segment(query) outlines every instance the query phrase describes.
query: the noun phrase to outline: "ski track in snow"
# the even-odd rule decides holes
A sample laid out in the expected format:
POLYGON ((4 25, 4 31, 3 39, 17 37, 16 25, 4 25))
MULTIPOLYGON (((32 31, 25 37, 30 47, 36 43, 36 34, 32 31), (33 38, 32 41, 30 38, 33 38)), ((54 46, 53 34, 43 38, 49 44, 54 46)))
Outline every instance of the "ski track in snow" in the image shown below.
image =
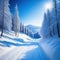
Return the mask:
MULTIPOLYGON (((30 38, 22 34, 20 34, 20 38, 24 38, 22 39, 27 42, 21 42, 23 43, 21 45, 17 46, 11 45, 10 47, 10 44, 8 48, 6 45, 5 47, 0 46, 0 52, 1 52, 0 56, 0 60, 49 60, 48 56, 46 54, 38 42, 39 41, 37 41, 34 39, 31 40, 30 38)), ((12 42, 9 38, 6 38, 5 40, 4 36, 1 40, 2 41, 7 41, 12 42), (6 39, 7 39, 8 40, 6 40, 6 39)), ((10 37, 9 35, 5 35, 5 36, 9 36, 10 37)), ((14 38, 16 37, 11 37, 14 38)), ((13 43, 15 43, 14 41, 13 43)), ((18 43, 20 44, 20 42, 18 43)), ((3 42, 2 44, 4 44, 3 42)), ((17 40, 17 39, 16 38, 16 40, 17 40)), ((19 40, 20 40, 20 39, 19 38, 19 40)), ((0 43, 1 43, 1 42, 0 41, 0 43)))
POLYGON ((37 59, 40 60, 44 60, 41 58, 45 58, 46 56, 41 48, 41 51, 40 48, 38 44, 37 45, 33 44, 35 45, 27 46, 18 46, 14 48, 13 49, 2 56, 1 55, 0 60, 33 60, 37 59))

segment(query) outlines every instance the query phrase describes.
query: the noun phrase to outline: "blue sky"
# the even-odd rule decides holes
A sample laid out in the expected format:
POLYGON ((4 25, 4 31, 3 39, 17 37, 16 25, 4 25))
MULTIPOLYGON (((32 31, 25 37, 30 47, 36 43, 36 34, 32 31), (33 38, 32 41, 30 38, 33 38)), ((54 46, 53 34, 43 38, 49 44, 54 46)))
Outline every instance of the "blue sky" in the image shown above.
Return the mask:
POLYGON ((37 26, 41 26, 42 24, 43 19, 43 15, 46 10, 45 9, 45 4, 49 2, 51 2, 51 0, 10 0, 10 9, 13 15, 15 11, 15 7, 17 3, 18 7, 20 19, 25 25, 29 25, 29 24, 37 26))

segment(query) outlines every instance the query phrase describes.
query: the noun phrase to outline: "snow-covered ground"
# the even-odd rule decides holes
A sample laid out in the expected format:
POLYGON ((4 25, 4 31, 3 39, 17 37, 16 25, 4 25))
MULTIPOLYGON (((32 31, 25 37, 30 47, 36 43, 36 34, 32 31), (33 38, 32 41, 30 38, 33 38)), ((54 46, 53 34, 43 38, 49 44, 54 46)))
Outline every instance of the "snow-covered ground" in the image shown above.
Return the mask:
POLYGON ((28 36, 24 34, 20 33, 19 36, 20 37, 16 37, 14 34, 14 32, 9 32, 11 33, 5 33, 4 32, 3 37, 0 38, 0 60, 45 60, 43 59, 48 60, 49 59, 44 51, 40 45, 38 44, 39 40, 35 39, 37 40, 31 38, 28 36))
POLYGON ((60 60, 60 38, 59 38, 55 36, 55 37, 44 39, 40 39, 40 42, 39 42, 41 46, 46 53, 50 58, 52 60, 60 60))
POLYGON ((59 59, 60 54, 59 56, 60 53, 60 38, 55 37, 53 38, 41 39, 43 38, 37 39, 33 39, 26 35, 21 33, 20 32, 19 37, 16 37, 14 34, 14 32, 9 32, 11 33, 5 33, 4 32, 3 37, 0 38, 0 60, 51 60, 52 57, 52 60, 58 60, 56 59, 60 60, 59 59))

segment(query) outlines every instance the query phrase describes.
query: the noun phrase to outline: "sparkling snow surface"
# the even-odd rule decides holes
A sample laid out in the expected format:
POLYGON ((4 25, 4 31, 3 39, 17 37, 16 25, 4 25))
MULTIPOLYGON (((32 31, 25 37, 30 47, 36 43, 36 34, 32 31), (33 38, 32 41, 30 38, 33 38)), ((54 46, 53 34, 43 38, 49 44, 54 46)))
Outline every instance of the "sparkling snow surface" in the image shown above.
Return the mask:
POLYGON ((0 60, 49 60, 48 56, 47 55, 42 48, 38 42, 39 42, 39 38, 38 40, 33 39, 26 35, 21 33, 20 32, 19 37, 14 36, 14 35, 13 31, 12 33, 6 34, 4 32, 4 36, 0 38, 0 60))
POLYGON ((6 31, 3 35, 3 37, 0 37, 0 60, 60 60, 60 56, 59 58, 60 54, 60 38, 55 37, 51 38, 43 39, 44 38, 37 39, 33 39, 26 35, 21 33, 20 32, 19 37, 15 36, 14 33, 15 32, 11 32, 7 34, 7 33, 6 31))

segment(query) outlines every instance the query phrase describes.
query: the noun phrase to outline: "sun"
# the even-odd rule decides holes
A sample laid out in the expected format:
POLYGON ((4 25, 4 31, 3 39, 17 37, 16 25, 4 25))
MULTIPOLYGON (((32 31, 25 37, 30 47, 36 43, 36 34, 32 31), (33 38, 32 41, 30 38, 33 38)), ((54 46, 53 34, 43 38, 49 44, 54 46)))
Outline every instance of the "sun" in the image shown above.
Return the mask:
POLYGON ((52 3, 46 3, 45 5, 45 9, 48 10, 48 9, 51 10, 53 6, 52 3))

